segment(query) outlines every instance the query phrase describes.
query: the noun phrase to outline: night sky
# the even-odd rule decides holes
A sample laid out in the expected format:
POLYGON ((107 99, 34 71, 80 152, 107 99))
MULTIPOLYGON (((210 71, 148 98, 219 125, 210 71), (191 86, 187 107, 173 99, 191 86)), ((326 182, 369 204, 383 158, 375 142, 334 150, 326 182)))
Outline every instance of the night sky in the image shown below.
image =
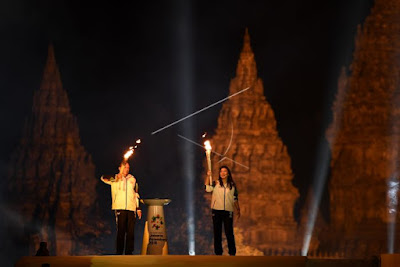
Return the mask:
MULTIPOLYGON (((176 136, 181 133, 178 125, 151 137, 150 133, 188 114, 182 112, 182 101, 177 89, 183 74, 179 65, 179 57, 182 46, 179 36, 182 21, 191 20, 190 49, 192 56, 193 81, 191 110, 195 111, 228 96, 229 82, 233 78, 243 42, 244 30, 248 27, 259 75, 264 81, 265 94, 275 113, 279 135, 288 149, 295 177, 293 183, 301 192, 299 208, 302 204, 312 180, 319 146, 324 143, 324 135, 331 118, 331 110, 341 66, 351 64, 357 26, 369 12, 373 0, 345 0, 215 1, 123 1, 106 3, 83 1, 38 1, 4 0, 0 2, 0 87, 1 137, 0 174, 5 179, 9 157, 20 139, 25 118, 30 115, 34 91, 39 88, 50 42, 54 44, 55 53, 64 88, 68 93, 73 114, 77 117, 82 144, 93 157, 97 176, 114 173, 124 151, 139 137, 144 142, 132 159, 132 170, 140 182, 142 197, 169 197, 176 201, 183 197, 177 186, 184 183, 182 176, 182 140, 176 136)), ((203 132, 212 133, 216 127, 220 104, 192 118, 199 139, 203 132)), ((204 150, 195 147, 197 172, 201 173, 204 150)), ((108 194, 108 186, 103 191, 108 194)))

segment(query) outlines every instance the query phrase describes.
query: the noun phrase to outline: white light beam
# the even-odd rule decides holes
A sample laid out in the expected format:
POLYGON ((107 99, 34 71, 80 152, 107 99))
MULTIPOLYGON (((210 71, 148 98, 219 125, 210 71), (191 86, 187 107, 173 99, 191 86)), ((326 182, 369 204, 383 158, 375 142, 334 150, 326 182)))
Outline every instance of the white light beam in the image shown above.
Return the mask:
POLYGON ((233 97, 250 89, 250 87, 248 87, 244 89, 227 97, 205 107, 197 111, 182 118, 176 121, 161 128, 157 130, 152 132, 151 135, 153 135, 166 129, 180 122, 193 116, 210 108, 218 104, 227 100, 228 99, 233 97))

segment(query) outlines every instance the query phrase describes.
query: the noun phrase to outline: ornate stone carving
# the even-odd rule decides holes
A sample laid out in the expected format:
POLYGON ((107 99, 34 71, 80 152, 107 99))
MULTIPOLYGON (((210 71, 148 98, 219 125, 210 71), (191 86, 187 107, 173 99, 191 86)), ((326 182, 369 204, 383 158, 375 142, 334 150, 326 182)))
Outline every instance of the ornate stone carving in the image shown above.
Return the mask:
POLYGON ((17 230, 15 237, 19 237, 20 246, 30 246, 25 255, 33 255, 38 248, 40 241, 47 241, 51 255, 63 255, 92 254, 99 250, 99 245, 95 245, 95 239, 106 227, 94 212, 96 208, 96 188, 95 167, 90 156, 80 143, 79 131, 76 119, 71 113, 67 94, 62 86, 60 75, 54 56, 53 46, 50 45, 42 82, 39 90, 35 92, 32 113, 26 123, 21 142, 14 152, 10 164, 8 187, 9 191, 8 198, 14 211, 19 214, 18 223, 13 224, 21 226, 17 230))
POLYGON ((278 134, 273 110, 265 98, 262 79, 258 78, 256 64, 250 44, 250 38, 246 29, 243 47, 236 71, 236 77, 231 80, 229 93, 233 94, 250 86, 250 89, 230 99, 224 103, 220 112, 216 133, 211 140, 214 150, 224 156, 212 155, 213 174, 217 175, 220 165, 227 165, 231 170, 239 191, 242 216, 235 224, 236 230, 241 236, 237 241, 238 253, 247 253, 258 256, 261 251, 266 255, 299 255, 301 246, 297 234, 297 225, 293 217, 294 204, 299 195, 298 191, 292 184, 293 175, 290 164, 290 158, 286 148, 278 134))
MULTIPOLYGON (((363 26, 358 28, 356 44, 349 75, 344 69, 339 80, 337 98, 333 106, 334 119, 327 133, 332 153, 331 164, 330 197, 330 230, 320 237, 321 249, 347 257, 364 257, 388 252, 387 243, 388 236, 387 227, 388 217, 387 194, 389 178, 394 177, 398 181, 399 118, 400 110, 400 102, 396 101, 399 95, 400 47, 400 0, 377 0, 363 26)), ((395 234, 395 241, 399 238, 400 234, 395 234)))

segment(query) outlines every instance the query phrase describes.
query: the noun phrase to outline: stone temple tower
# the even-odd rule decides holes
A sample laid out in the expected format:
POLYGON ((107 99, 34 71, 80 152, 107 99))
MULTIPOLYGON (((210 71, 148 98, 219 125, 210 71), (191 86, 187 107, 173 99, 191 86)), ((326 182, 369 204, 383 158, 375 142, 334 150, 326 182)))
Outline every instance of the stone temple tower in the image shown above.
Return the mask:
POLYGON ((370 14, 366 19, 363 26, 358 28, 352 64, 347 72, 344 68, 339 79, 337 97, 333 107, 334 119, 327 132, 327 137, 331 146, 331 175, 329 188, 330 196, 330 230, 320 237, 321 249, 345 257, 362 257, 386 253, 393 249, 399 253, 400 243, 391 243, 389 239, 399 240, 399 226, 396 231, 390 231, 399 219, 397 215, 397 206, 399 174, 400 108, 400 0, 376 0, 370 14))
POLYGON ((236 237, 241 236, 238 246, 238 255, 243 255, 250 251, 260 251, 265 255, 298 255, 301 247, 296 234, 297 225, 294 219, 293 212, 295 202, 299 195, 298 191, 292 184, 293 174, 291 168, 291 162, 286 148, 278 134, 273 110, 264 95, 263 81, 257 76, 257 70, 254 55, 250 45, 250 37, 246 29, 243 46, 236 70, 236 77, 231 80, 229 94, 231 95, 249 87, 251 89, 231 98, 223 104, 218 120, 218 126, 214 135, 211 140, 214 151, 221 155, 213 155, 212 162, 214 176, 218 174, 218 168, 222 165, 227 165, 231 170, 239 192, 239 200, 242 214, 244 214, 235 225, 236 237))
POLYGON ((92 212, 96 206, 96 188, 95 167, 90 156, 80 143, 79 131, 76 119, 71 112, 67 94, 62 85, 59 71, 55 59, 53 48, 50 44, 46 64, 40 89, 35 92, 32 110, 31 114, 26 122, 20 143, 14 152, 10 163, 8 195, 7 199, 10 203, 11 210, 17 214, 16 219, 13 223, 15 233, 13 238, 17 240, 17 250, 21 251, 26 255, 34 255, 39 246, 39 241, 46 241, 51 255, 71 255, 95 253, 96 249, 94 240, 104 228, 104 224, 92 212))

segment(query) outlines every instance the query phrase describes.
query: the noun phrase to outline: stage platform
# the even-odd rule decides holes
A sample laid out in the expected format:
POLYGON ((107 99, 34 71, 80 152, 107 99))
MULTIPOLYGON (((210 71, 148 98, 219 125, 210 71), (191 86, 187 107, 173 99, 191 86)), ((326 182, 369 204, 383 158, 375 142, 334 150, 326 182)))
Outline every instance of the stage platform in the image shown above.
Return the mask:
POLYGON ((205 266, 216 267, 220 266, 239 267, 300 267, 334 267, 338 266, 343 267, 398 267, 400 262, 400 255, 395 254, 383 255, 379 258, 378 257, 367 259, 317 259, 298 256, 202 256, 175 255, 161 256, 143 255, 121 256, 77 256, 23 257, 16 263, 15 267, 55 267, 72 266, 81 267, 96 266, 100 267, 111 266, 142 266, 151 267, 149 266, 182 267, 186 266, 195 267, 205 266))
POLYGON ((297 256, 289 257, 282 257, 278 256, 274 257, 254 256, 198 256, 176 255, 161 256, 147 255, 134 255, 132 256, 86 256, 46 257, 24 257, 16 263, 16 267, 42 267, 46 262, 50 266, 75 266, 79 267, 96 266, 148 266, 183 267, 188 266, 193 267, 208 266, 212 267, 222 266, 237 267, 241 266, 252 267, 302 267, 306 266, 306 257, 297 256))

